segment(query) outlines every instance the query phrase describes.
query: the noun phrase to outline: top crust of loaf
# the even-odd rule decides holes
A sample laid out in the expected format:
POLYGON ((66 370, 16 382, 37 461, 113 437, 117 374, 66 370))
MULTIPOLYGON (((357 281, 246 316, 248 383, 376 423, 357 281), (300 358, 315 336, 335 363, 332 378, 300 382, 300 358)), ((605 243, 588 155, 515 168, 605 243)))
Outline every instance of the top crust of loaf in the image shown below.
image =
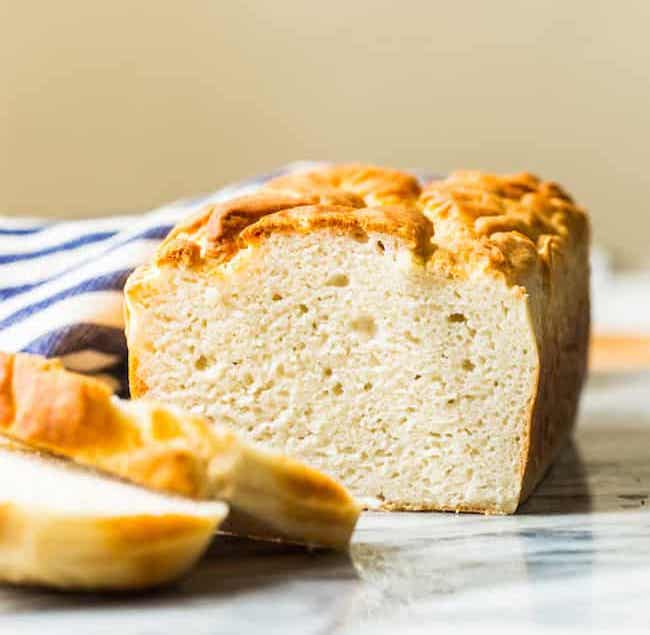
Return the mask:
POLYGON ((423 188, 413 176, 397 170, 354 164, 335 166, 284 176, 269 182, 255 193, 210 206, 178 225, 159 248, 156 265, 197 266, 228 261, 241 249, 275 232, 304 233, 328 228, 364 239, 368 232, 392 234, 404 240, 422 264, 452 276, 466 276, 478 269, 504 277, 509 284, 524 284, 535 272, 547 278, 556 258, 564 258, 578 245, 586 245, 590 239, 587 215, 560 186, 529 174, 497 175, 474 171, 453 172, 447 179, 431 182, 423 188))

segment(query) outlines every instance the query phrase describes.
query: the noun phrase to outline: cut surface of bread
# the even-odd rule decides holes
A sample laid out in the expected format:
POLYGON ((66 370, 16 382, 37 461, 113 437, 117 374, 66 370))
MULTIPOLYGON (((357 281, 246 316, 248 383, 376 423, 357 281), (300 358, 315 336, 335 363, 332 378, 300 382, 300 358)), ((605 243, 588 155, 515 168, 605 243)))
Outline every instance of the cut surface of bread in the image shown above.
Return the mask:
POLYGON ((0 580, 12 583, 44 585, 67 589, 110 590, 136 589, 154 586, 172 581, 188 570, 204 551, 227 512, 227 505, 216 502, 198 502, 157 493, 97 474, 64 460, 39 454, 0 438, 0 580))
POLYGON ((358 503, 333 479, 290 458, 255 448, 225 428, 211 425, 202 417, 189 414, 175 407, 145 400, 126 401, 113 396, 103 383, 65 370, 59 361, 30 355, 0 353, 0 432, 31 446, 47 450, 151 488, 190 497, 228 502, 236 512, 223 527, 233 533, 286 540, 313 545, 341 548, 348 544, 360 511, 358 503))
POLYGON ((526 174, 505 176, 461 172, 423 189, 409 174, 365 166, 338 166, 275 180, 255 194, 212 206, 174 229, 152 262, 135 271, 126 286, 131 393, 167 400, 216 422, 224 422, 256 442, 295 456, 336 477, 367 503, 387 509, 433 509, 509 513, 533 490, 572 428, 584 374, 589 326, 588 267, 589 228, 586 214, 557 186, 526 174))

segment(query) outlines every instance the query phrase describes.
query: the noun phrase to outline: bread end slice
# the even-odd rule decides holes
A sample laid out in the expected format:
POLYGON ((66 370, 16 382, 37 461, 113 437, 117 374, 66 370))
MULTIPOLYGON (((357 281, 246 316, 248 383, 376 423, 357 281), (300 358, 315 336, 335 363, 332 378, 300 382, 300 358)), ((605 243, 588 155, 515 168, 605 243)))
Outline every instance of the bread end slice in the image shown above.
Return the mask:
POLYGON ((64 589, 89 590, 115 590, 142 589, 169 583, 187 571, 205 550, 227 512, 227 506, 221 503, 195 502, 151 492, 89 471, 64 460, 42 455, 17 444, 0 439, 0 580, 15 584, 42 585, 64 589))

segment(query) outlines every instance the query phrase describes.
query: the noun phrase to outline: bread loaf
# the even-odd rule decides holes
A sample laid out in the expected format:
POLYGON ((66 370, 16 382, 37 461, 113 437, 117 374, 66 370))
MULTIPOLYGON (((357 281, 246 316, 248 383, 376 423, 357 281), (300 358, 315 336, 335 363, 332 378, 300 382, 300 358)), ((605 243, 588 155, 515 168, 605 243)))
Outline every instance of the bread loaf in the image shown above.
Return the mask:
POLYGON ((156 493, 96 474, 64 460, 43 456, 0 438, 0 581, 51 586, 65 589, 104 590, 138 589, 163 584, 176 578, 190 568, 207 547, 214 533, 227 512, 227 505, 215 502, 197 502, 156 493))
POLYGON ((174 228, 151 262, 135 271, 126 284, 127 326, 132 394, 167 400, 215 422, 226 423, 261 445, 293 455, 339 479, 368 504, 388 509, 442 510, 511 513, 532 490, 571 431, 584 375, 589 327, 588 257, 589 226, 586 214, 559 185, 525 174, 503 176, 463 171, 422 187, 412 176, 395 170, 348 164, 276 179, 252 194, 212 206, 174 228))
POLYGON ((359 515, 359 505, 337 481, 290 458, 258 449, 242 441, 231 430, 209 425, 204 418, 188 414, 175 407, 145 400, 127 401, 114 397, 106 386, 95 379, 66 371, 58 361, 31 355, 0 353, 0 433, 33 447, 49 451, 150 488, 199 499, 227 501, 232 511, 222 528, 233 533, 331 547, 346 547, 359 515))

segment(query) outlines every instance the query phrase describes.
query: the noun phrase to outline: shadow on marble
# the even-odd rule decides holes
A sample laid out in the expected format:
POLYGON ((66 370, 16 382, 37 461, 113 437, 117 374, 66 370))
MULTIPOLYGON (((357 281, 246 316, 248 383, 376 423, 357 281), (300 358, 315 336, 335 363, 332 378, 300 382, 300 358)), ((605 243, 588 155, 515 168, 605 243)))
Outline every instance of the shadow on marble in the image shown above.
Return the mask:
POLYGON ((141 592, 89 593, 48 590, 36 587, 26 588, 0 586, 0 613, 43 612, 65 610, 109 609, 113 610, 123 607, 142 609, 153 609, 188 599, 199 602, 203 599, 207 601, 220 600, 243 593, 261 590, 270 586, 277 588, 297 577, 303 580, 311 578, 317 581, 330 579, 355 581, 358 577, 348 554, 329 550, 311 550, 300 546, 252 540, 226 535, 218 535, 214 540, 208 551, 192 571, 177 583, 154 590, 141 592))
POLYGON ((575 433, 574 438, 561 454, 555 464, 529 500, 520 509, 518 514, 575 514, 593 511, 604 512, 619 512, 648 508, 650 493, 650 417, 640 414, 615 414, 604 412, 584 415, 575 433))
POLYGON ((322 549, 308 549, 302 546, 244 539, 233 536, 220 536, 214 542, 200 566, 182 585, 182 591, 194 595, 229 595, 266 585, 276 585, 299 576, 302 580, 310 578, 321 580, 332 578, 339 580, 355 580, 357 576, 348 553, 322 549))
POLYGON ((592 496, 587 477, 587 468, 575 440, 571 440, 567 447, 563 450, 555 463, 530 497, 518 510, 518 515, 533 514, 568 514, 587 513, 592 510, 592 496))

